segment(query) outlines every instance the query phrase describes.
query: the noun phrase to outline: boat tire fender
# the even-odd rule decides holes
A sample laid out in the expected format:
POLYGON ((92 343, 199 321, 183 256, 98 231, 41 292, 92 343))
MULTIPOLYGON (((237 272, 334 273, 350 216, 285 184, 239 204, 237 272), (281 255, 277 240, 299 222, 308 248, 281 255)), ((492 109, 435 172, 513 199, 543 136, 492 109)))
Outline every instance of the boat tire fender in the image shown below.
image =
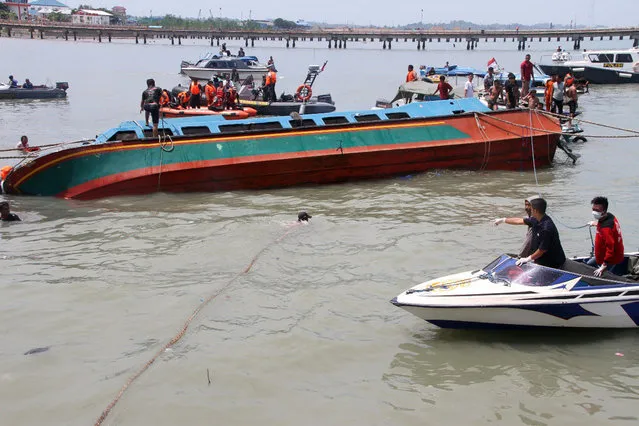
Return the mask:
POLYGON ((573 142, 587 142, 587 139, 585 137, 581 136, 578 136, 573 139, 573 142))
POLYGON ((295 95, 297 99, 304 102, 309 100, 312 96, 312 89, 310 85, 302 84, 297 88, 296 93, 295 95))

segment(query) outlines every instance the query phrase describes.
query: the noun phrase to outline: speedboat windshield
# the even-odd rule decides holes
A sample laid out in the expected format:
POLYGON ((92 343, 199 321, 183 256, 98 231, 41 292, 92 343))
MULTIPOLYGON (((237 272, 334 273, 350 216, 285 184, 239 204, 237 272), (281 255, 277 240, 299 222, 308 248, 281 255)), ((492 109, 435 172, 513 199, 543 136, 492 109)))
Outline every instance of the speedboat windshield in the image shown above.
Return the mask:
POLYGON ((579 278, 580 276, 563 271, 546 267, 532 263, 524 264, 520 266, 516 266, 516 259, 508 255, 503 255, 498 258, 482 269, 487 275, 489 280, 501 283, 522 285, 527 286, 550 286, 579 278))

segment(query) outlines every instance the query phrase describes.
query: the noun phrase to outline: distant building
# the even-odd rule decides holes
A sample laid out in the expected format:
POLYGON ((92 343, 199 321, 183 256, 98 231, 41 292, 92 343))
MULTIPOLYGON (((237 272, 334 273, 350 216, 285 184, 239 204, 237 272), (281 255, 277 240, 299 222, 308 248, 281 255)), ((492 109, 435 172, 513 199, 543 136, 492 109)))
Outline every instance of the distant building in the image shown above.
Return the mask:
POLYGON ((295 23, 298 27, 303 28, 310 28, 313 26, 307 22, 303 20, 297 20, 295 23))
POLYGON ((13 0, 11 1, 6 1, 5 3, 8 8, 12 12, 17 16, 19 20, 26 20, 28 17, 28 0, 13 0))
POLYGON ((110 25, 113 14, 100 10, 81 9, 72 15, 72 21, 74 24, 97 25, 110 25))
POLYGON ((271 20, 255 20, 251 21, 258 25, 259 28, 270 28, 274 26, 273 21, 271 20))
POLYGON ((126 17, 126 8, 121 6, 114 6, 112 9, 112 14, 116 16, 122 18, 123 22, 126 17))
POLYGON ((60 13, 66 15, 70 15, 72 11, 70 7, 56 0, 35 0, 29 4, 29 14, 33 17, 40 18, 44 18, 48 15, 52 13, 60 13))

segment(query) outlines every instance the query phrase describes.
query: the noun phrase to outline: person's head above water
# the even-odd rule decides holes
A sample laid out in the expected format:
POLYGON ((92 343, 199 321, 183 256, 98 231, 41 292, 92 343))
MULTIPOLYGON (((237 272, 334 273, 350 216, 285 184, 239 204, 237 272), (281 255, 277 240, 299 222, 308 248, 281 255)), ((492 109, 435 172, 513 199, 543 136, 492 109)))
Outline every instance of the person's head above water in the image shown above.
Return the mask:
POLYGON ((307 222, 313 216, 309 215, 308 214, 308 213, 304 211, 302 211, 298 213, 298 222, 306 221, 307 222))

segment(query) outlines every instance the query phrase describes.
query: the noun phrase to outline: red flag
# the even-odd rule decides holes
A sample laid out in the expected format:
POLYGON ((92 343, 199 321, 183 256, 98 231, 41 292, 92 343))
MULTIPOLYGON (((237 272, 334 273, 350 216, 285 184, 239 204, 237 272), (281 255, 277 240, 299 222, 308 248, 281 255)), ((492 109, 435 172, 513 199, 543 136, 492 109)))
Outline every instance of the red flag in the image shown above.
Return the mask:
POLYGON ((496 59, 494 57, 490 59, 487 64, 488 67, 491 67, 492 65, 496 65, 497 63, 496 59))
POLYGON ((328 61, 325 61, 325 62, 322 67, 321 66, 320 72, 323 72, 325 68, 328 61))

